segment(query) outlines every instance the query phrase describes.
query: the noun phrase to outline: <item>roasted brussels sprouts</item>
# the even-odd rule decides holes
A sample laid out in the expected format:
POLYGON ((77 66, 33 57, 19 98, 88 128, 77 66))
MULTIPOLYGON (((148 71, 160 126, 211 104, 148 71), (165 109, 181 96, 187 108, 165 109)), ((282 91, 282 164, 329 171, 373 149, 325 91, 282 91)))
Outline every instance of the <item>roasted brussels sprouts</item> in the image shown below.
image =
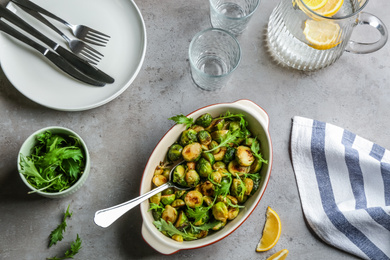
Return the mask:
POLYGON ((209 127, 213 119, 211 115, 208 113, 201 115, 200 117, 196 119, 195 124, 199 125, 203 127, 209 127))
POLYGON ((246 146, 239 146, 236 151, 236 158, 238 163, 242 166, 251 166, 253 163, 255 159, 255 158, 250 148, 246 146))
POLYGON ((225 203, 221 202, 217 202, 217 203, 213 205, 212 209, 212 213, 215 219, 224 222, 226 222, 228 217, 228 209, 225 203))
POLYGON ((188 130, 183 131, 181 135, 180 142, 181 145, 184 146, 185 146, 194 142, 197 142, 197 132, 195 130, 191 129, 186 129, 188 130))
POLYGON ((200 179, 200 177, 198 173, 194 170, 190 170, 186 172, 185 179, 186 182, 188 187, 194 187, 199 183, 200 179))
POLYGON ((188 162, 192 162, 196 161, 201 157, 202 151, 201 145, 199 143, 195 142, 196 143, 193 143, 186 145, 183 149, 182 155, 184 160, 188 162))
POLYGON ((183 147, 179 144, 174 144, 169 148, 167 156, 169 161, 176 161, 182 158, 182 153, 183 147))
POLYGON ((202 159, 201 157, 196 166, 196 169, 200 176, 205 178, 209 176, 208 175, 212 173, 213 169, 212 170, 212 166, 210 162, 203 158, 202 159))
POLYGON ((199 191, 193 190, 187 193, 184 200, 185 200, 186 205, 191 208, 199 207, 202 205, 203 201, 203 195, 199 191))
POLYGON ((259 146, 257 138, 250 132, 247 123, 241 114, 232 114, 228 112, 216 118, 212 118, 210 114, 205 114, 196 119, 195 123, 190 119, 179 117, 181 122, 185 124, 187 128, 169 148, 166 155, 166 162, 162 162, 156 167, 152 181, 155 186, 159 186, 167 182, 173 162, 184 159, 185 163, 178 165, 173 172, 173 182, 190 189, 186 191, 170 188, 154 196, 149 199, 156 227, 164 234, 179 242, 201 238, 224 227, 230 221, 237 217, 244 202, 257 191, 261 182, 260 171, 265 161, 257 159, 259 152, 259 146), (164 228, 157 222, 162 220, 174 224, 164 228), (179 232, 174 232, 175 227, 179 232))
POLYGON ((211 134, 207 131, 203 130, 199 132, 197 138, 198 136, 198 139, 200 144, 208 146, 211 143, 212 139, 211 134))

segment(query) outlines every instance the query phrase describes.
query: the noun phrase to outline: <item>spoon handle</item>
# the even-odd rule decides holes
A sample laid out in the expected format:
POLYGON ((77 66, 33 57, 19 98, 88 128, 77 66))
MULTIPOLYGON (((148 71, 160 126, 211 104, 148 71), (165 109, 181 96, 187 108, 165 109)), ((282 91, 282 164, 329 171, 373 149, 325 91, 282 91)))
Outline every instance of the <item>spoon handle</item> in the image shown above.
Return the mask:
POLYGON ((128 201, 112 207, 100 210, 95 213, 94 221, 96 225, 105 228, 109 226, 125 213, 145 200, 162 191, 168 188, 173 187, 173 182, 168 182, 138 197, 128 201))

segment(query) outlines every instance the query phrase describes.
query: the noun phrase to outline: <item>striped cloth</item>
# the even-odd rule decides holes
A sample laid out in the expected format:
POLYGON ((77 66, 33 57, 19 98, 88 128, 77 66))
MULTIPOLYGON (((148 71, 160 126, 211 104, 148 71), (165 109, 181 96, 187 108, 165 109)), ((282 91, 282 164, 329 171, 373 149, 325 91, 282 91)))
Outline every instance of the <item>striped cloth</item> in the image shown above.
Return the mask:
POLYGON ((291 146, 292 160, 304 214, 310 226, 319 237, 329 244, 333 246, 365 259, 390 260, 390 152, 382 147, 339 127, 327 123, 300 117, 294 117, 293 122, 291 140, 291 146))

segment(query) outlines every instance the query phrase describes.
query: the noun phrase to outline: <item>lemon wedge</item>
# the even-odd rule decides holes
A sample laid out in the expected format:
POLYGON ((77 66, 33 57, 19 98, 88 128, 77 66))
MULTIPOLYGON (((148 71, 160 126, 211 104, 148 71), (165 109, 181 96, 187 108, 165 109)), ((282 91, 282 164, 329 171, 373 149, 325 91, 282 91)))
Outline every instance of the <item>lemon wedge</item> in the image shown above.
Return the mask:
POLYGON ((287 249, 284 249, 274 254, 265 260, 285 260, 289 252, 287 249))
POLYGON ((322 7, 316 10, 315 12, 323 16, 330 17, 336 14, 340 9, 344 2, 344 0, 328 0, 326 4, 322 7))
POLYGON ((341 31, 340 27, 337 23, 330 21, 320 20, 322 21, 310 20, 306 20, 304 29, 303 33, 308 41, 310 46, 316 49, 320 50, 324 50, 332 48, 336 46, 341 42, 339 39, 339 35, 341 31))
POLYGON ((263 231, 262 236, 257 246, 256 251, 259 252, 266 251, 270 249, 274 246, 275 246, 280 237, 281 231, 281 223, 280 219, 278 215, 274 210, 269 207, 267 208, 266 217, 266 222, 263 231))
POLYGON ((325 6, 328 1, 329 0, 303 0, 304 4, 309 8, 314 11, 321 8, 325 6))

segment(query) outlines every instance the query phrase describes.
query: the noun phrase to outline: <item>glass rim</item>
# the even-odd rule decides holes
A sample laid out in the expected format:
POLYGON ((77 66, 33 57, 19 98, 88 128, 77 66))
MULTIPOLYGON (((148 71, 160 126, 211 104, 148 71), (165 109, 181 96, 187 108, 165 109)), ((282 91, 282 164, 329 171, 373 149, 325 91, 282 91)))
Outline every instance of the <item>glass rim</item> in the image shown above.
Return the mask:
POLYGON ((188 52, 189 56, 189 60, 191 67, 193 67, 197 72, 198 73, 202 74, 210 78, 221 78, 227 76, 236 70, 241 60, 241 47, 238 41, 234 35, 227 31, 219 28, 215 28, 211 27, 211 28, 206 29, 199 32, 193 37, 190 43, 188 52), (200 36, 209 31, 217 31, 226 34, 232 38, 236 44, 238 48, 238 59, 236 63, 232 69, 227 73, 226 73, 219 75, 211 75, 206 73, 199 69, 194 65, 195 63, 192 58, 191 53, 192 48, 194 43, 200 36))
MULTIPOLYGON (((370 1, 368 0, 363 0, 363 1, 365 2, 354 12, 345 16, 339 17, 329 17, 319 14, 312 10, 305 4, 303 0, 295 0, 297 1, 305 7, 310 14, 314 15, 321 18, 321 19, 334 20, 332 21, 341 20, 345 20, 350 18, 360 13, 368 3, 370 1)), ((362 1, 362 0, 360 0, 359 1, 359 2, 362 1)), ((304 10, 302 11, 307 11, 305 10, 304 10)))
POLYGON ((260 0, 257 0, 256 6, 254 8, 250 13, 244 16, 240 17, 232 17, 226 16, 218 11, 215 6, 212 2, 214 0, 209 0, 210 6, 216 12, 218 16, 222 16, 226 18, 224 19, 237 20, 242 20, 251 17, 257 9, 260 3, 260 0))

